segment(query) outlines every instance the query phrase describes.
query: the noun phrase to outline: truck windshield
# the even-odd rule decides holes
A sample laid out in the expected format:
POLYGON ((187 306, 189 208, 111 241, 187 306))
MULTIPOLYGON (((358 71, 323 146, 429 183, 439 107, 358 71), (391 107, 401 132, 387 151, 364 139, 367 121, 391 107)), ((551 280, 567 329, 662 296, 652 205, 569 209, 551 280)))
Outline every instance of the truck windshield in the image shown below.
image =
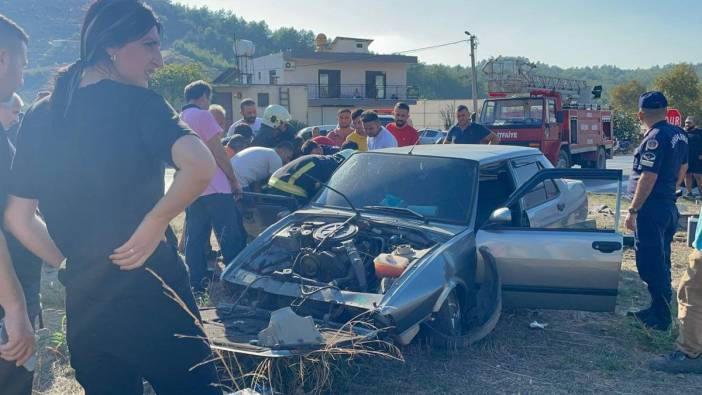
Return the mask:
MULTIPOLYGON (((389 154, 368 152, 355 154, 343 163, 329 180, 328 185, 344 194, 360 212, 388 213, 392 210, 396 216, 423 217, 430 221, 464 224, 468 222, 470 216, 477 173, 475 162, 461 159, 398 154, 389 154)), ((312 205, 348 208, 348 203, 335 192, 323 188, 312 205)))
POLYGON ((481 116, 481 124, 489 126, 530 126, 528 127, 541 126, 543 123, 543 109, 544 105, 542 99, 508 99, 506 100, 489 100, 485 102, 481 116))

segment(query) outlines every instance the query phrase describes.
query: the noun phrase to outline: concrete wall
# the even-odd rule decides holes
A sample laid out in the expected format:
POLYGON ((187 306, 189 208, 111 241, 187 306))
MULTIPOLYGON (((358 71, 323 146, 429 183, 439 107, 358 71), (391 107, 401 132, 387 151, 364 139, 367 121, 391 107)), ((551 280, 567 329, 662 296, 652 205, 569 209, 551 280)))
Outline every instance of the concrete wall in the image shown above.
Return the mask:
POLYGON ((368 48, 369 42, 361 40, 349 39, 335 39, 331 49, 329 50, 333 52, 350 53, 367 53, 369 52, 368 48), (357 44, 361 44, 363 46, 361 48, 357 48, 357 44))
POLYGON ((253 80, 254 84, 269 84, 270 82, 269 76, 270 76, 269 70, 275 70, 278 77, 278 83, 283 84, 287 83, 283 79, 283 71, 284 63, 283 54, 282 52, 259 57, 253 59, 253 80))
POLYGON ((250 98, 257 101, 258 112, 261 117, 265 108, 258 103, 258 93, 269 93, 269 104, 280 104, 280 88, 289 90, 290 101, 289 110, 293 119, 309 124, 308 115, 308 98, 307 87, 302 85, 222 85, 214 87, 216 94, 231 93, 232 120, 235 121, 240 118, 240 104, 243 99, 250 98))
POLYGON ((407 85, 407 64, 403 63, 394 63, 364 62, 360 61, 337 63, 329 63, 325 62, 321 65, 317 64, 322 62, 314 60, 296 60, 296 66, 294 70, 284 70, 280 80, 281 83, 295 84, 318 84, 319 70, 341 70, 341 85, 354 84, 365 85, 365 75, 366 71, 381 71, 386 73, 386 85, 407 85))
POLYGON ((278 78, 278 84, 318 84, 319 69, 328 70, 341 70, 341 85, 347 85, 356 84, 365 86, 365 71, 377 71, 386 72, 386 85, 406 85, 407 63, 391 63, 355 61, 336 63, 331 63, 308 59, 294 59, 295 66, 292 70, 284 70, 284 61, 282 53, 277 53, 253 59, 253 79, 255 84, 270 84, 269 71, 274 69, 278 78))
MULTIPOLYGON (((455 100, 418 100, 416 105, 410 105, 410 114, 414 127, 418 129, 427 128, 433 128, 444 129, 443 120, 440 112, 445 109, 454 108, 462 104, 467 106, 472 113, 473 109, 472 99, 457 99, 455 100)), ((478 113, 480 113, 484 99, 478 99, 478 113)))

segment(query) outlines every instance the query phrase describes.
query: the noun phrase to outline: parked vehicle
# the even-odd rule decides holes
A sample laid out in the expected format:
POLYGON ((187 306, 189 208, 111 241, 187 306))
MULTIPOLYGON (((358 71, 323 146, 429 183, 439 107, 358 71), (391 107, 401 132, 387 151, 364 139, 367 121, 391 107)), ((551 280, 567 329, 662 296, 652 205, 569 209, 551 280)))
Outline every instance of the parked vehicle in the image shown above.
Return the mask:
POLYGON ((419 131, 419 144, 435 144, 442 143, 447 136, 447 132, 442 130, 434 129, 423 129, 419 131))
MULTIPOLYGON (((218 317, 207 320, 215 347, 237 352, 270 356, 289 356, 344 341, 347 337, 366 338, 385 336, 400 344, 409 344, 422 328, 440 345, 465 346, 489 334, 499 318, 503 306, 614 311, 622 253, 622 235, 615 230, 600 229, 588 219, 587 196, 581 179, 621 180, 621 170, 555 169, 537 149, 509 146, 455 145, 419 145, 354 154, 341 165, 311 204, 283 218, 264 230, 224 271, 222 279, 233 295, 231 303, 220 305, 218 317), (273 321, 272 316, 291 308, 300 316, 309 316, 320 331, 311 344, 261 344, 273 327, 283 332, 287 321, 273 321)), ((299 329, 292 320, 287 330, 299 329)))
POLYGON ((320 135, 325 136, 331 131, 337 127, 337 125, 319 125, 313 126, 306 127, 300 130, 297 134, 297 136, 303 138, 304 140, 308 140, 312 138, 312 132, 315 127, 319 128, 320 135))
POLYGON ((479 121, 498 135, 502 144, 527 146, 540 149, 544 154, 556 167, 567 168, 577 164, 584 168, 606 169, 606 160, 612 157, 614 142, 611 110, 595 103, 591 100, 601 97, 602 86, 597 86, 591 91, 586 81, 536 75, 532 73, 533 64, 522 58, 499 57, 488 61, 482 70, 488 75, 489 98, 484 102, 479 121))

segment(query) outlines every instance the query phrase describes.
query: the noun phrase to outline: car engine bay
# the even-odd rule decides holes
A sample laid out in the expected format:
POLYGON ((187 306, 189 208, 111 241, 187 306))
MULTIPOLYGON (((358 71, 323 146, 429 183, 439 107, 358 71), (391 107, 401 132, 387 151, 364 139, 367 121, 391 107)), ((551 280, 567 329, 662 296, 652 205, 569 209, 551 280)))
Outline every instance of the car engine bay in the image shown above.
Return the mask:
POLYGON ((289 224, 275 233, 268 244, 254 255, 244 268, 261 275, 311 286, 324 287, 332 287, 345 291, 384 294, 396 278, 401 276, 406 269, 430 251, 438 242, 429 238, 425 233, 415 229, 386 225, 352 217, 344 221, 321 219, 306 220, 289 224))

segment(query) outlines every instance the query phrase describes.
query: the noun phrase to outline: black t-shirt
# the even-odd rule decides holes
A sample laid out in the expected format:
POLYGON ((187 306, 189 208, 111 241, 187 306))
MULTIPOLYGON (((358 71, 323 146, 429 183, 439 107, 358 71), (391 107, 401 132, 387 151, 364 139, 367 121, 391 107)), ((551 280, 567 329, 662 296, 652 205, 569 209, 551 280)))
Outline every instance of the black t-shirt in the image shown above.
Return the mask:
POLYGON ((270 148, 275 148, 280 143, 284 141, 288 141, 292 143, 294 140, 295 136, 294 132, 290 126, 283 133, 263 123, 252 142, 251 146, 260 146, 270 148))
POLYGON ((454 125, 449 131, 447 137, 447 141, 457 144, 478 144, 487 136, 492 132, 489 129, 482 125, 473 122, 466 129, 462 129, 458 124, 454 125))
POLYGON ((695 128, 694 129, 687 131, 688 141, 688 163, 689 167, 688 171, 694 173, 702 173, 702 160, 698 158, 702 153, 702 130, 695 128))
POLYGON ((67 259, 67 269, 63 275, 63 281, 67 288, 100 298, 122 297, 138 293, 141 286, 161 286, 144 268, 150 267, 167 281, 182 281, 187 278, 184 266, 171 246, 162 242, 143 267, 132 271, 122 271, 108 259, 113 250, 127 241, 145 216, 164 195, 164 163, 172 163, 171 146, 181 137, 192 133, 165 99, 152 91, 107 80, 76 90, 65 120, 59 124, 53 123, 48 99, 38 102, 27 113, 20 130, 17 151, 12 171, 12 195, 37 200, 51 236, 67 259))
MULTIPOLYGON (((28 312, 31 318, 35 316, 39 313, 39 294, 41 271, 41 260, 32 254, 25 248, 10 234, 2 229, 2 221, 0 221, 0 229, 4 234, 12 262, 19 281, 23 289, 28 312)), ((4 213, 7 197, 10 187, 10 171, 11 165, 15 151, 16 150, 3 130, 0 131, 0 213, 4 213)), ((0 318, 5 314, 0 306, 0 318)))

